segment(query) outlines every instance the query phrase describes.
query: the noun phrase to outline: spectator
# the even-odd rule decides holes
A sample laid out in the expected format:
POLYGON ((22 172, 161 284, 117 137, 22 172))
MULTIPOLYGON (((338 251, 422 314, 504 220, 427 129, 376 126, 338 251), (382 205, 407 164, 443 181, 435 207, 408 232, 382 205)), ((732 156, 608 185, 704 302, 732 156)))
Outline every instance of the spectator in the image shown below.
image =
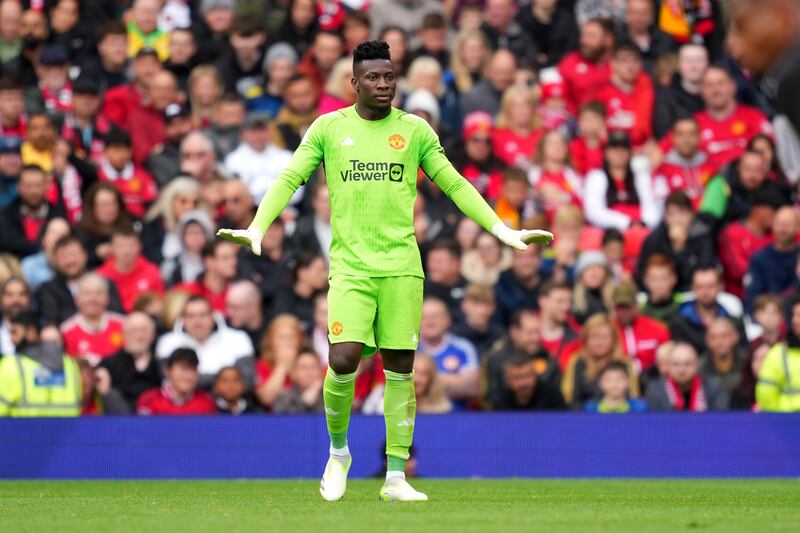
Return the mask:
MULTIPOLYGON (((517 67, 515 54, 506 49, 502 48, 493 52, 485 71, 485 77, 475 84, 469 92, 465 93, 461 100, 461 113, 465 118, 474 111, 483 111, 493 116, 497 114, 500 109, 501 95, 513 84, 515 71, 517 67)), ((503 2, 510 0, 493 0, 503 2)))
POLYGON ((55 274, 53 268, 55 260, 55 242, 71 233, 70 225, 63 217, 52 218, 43 225, 40 231, 42 247, 41 251, 22 260, 21 265, 26 280, 32 291, 36 291, 44 283, 52 280, 55 274))
POLYGON ((166 187, 161 190, 157 200, 146 214, 142 231, 143 253, 152 262, 160 264, 163 260, 173 258, 181 252, 181 236, 178 231, 178 223, 186 212, 197 209, 199 202, 200 187, 196 180, 188 177, 180 176, 172 180, 166 187))
POLYGON ((396 75, 400 78, 404 78, 409 66, 411 59, 411 52, 407 34, 403 29, 396 25, 384 26, 380 33, 379 40, 389 43, 393 66, 396 75))
MULTIPOLYGON (((634 148, 638 150, 652 138, 652 120, 655 97, 652 82, 647 74, 643 73, 641 52, 636 44, 623 42, 616 46, 610 62, 611 72, 608 82, 597 91, 596 98, 605 104, 607 127, 609 131, 621 131, 627 133, 634 148)), ((640 2, 649 0, 633 0, 640 2)))
POLYGON ((0 287, 0 361, 3 355, 15 353, 15 344, 12 338, 12 320, 14 316, 24 312, 29 312, 31 308, 31 296, 30 289, 23 279, 12 277, 4 281, 0 287))
POLYGON ((119 227, 127 227, 132 225, 130 214, 124 209, 124 203, 121 193, 113 184, 104 182, 97 182, 90 187, 85 196, 81 219, 77 225, 76 234, 80 237, 88 251, 91 265, 96 266, 105 261, 110 253, 110 239, 112 231, 119 227))
POLYGON ((795 412, 800 411, 800 405, 797 394, 793 394, 791 387, 793 382, 797 383, 800 378, 800 365, 797 351, 800 345, 800 299, 794 297, 790 303, 791 315, 790 330, 784 343, 779 343, 770 348, 764 360, 758 375, 758 383, 756 387, 756 401, 762 411, 795 412))
POLYGON ((89 160, 94 163, 99 163, 103 155, 106 142, 105 138, 116 126, 99 113, 102 102, 100 94, 100 88, 96 81, 82 76, 76 80, 72 87, 72 108, 71 113, 67 114, 61 129, 61 137, 68 142, 72 152, 80 159, 89 160))
POLYGON ((371 5, 371 15, 372 27, 376 29, 384 28, 392 24, 397 24, 408 34, 413 34, 417 29, 421 27, 423 18, 425 14, 431 11, 441 11, 442 7, 439 3, 429 0, 412 0, 405 2, 399 3, 392 0, 375 0, 371 5))
POLYGON ((116 286, 120 297, 123 309, 126 313, 130 313, 138 296, 143 292, 148 291, 163 295, 164 285, 160 276, 159 268, 154 264, 150 262, 141 254, 142 247, 140 235, 131 228, 121 228, 114 229, 111 239, 111 251, 109 259, 96 272, 103 276, 116 286))
POLYGON ((328 337, 328 309, 327 292, 318 294, 314 299, 313 322, 308 335, 312 346, 314 350, 317 354, 323 367, 328 365, 329 346, 328 337))
POLYGON ((491 116, 481 111, 477 111, 465 116, 463 127, 463 144, 456 148, 453 160, 456 168, 482 195, 491 200, 498 196, 503 183, 503 171, 506 165, 492 152, 492 145, 493 125, 491 116))
POLYGON ((153 48, 158 54, 159 60, 164 61, 169 58, 169 33, 158 28, 158 14, 161 7, 159 2, 155 0, 135 0, 130 11, 130 20, 127 25, 128 33, 128 56, 133 57, 143 48, 153 48))
POLYGON ((434 58, 426 56, 422 56, 414 60, 409 67, 407 77, 407 88, 409 95, 418 90, 426 90, 435 96, 439 111, 440 119, 436 121, 439 125, 439 131, 450 132, 457 132, 461 131, 462 116, 458 98, 450 84, 449 80, 446 80, 441 66, 434 58))
POLYGON ((603 170, 591 171, 587 177, 584 191, 586 218, 588 222, 601 228, 614 228, 625 230, 632 226, 643 224, 653 228, 661 218, 661 210, 655 199, 650 175, 640 171, 635 172, 631 166, 631 139, 625 132, 611 132, 605 150, 605 161, 603 170))
POLYGON ((746 294, 745 304, 747 309, 751 310, 755 299, 760 295, 766 293, 780 293, 792 287, 795 283, 798 254, 797 236, 800 226, 796 209, 789 207, 782 207, 776 213, 773 220, 772 231, 774 242, 752 256, 747 277, 748 282, 745 288, 746 294))
MULTIPOLYGON (((281 172, 291 159, 291 152, 272 146, 268 127, 271 119, 266 114, 249 114, 243 125, 241 136, 241 145, 225 158, 225 167, 231 172, 236 175, 246 183, 255 201, 259 202, 281 172)), ((302 198, 302 194, 295 194, 295 202, 302 198)))
POLYGON ((235 10, 235 4, 233 0, 203 0, 200 4, 198 12, 191 28, 198 46, 197 63, 213 63, 225 55, 231 49, 228 40, 228 35, 234 20, 235 10))
POLYGON ((669 53, 673 52, 677 47, 677 43, 655 25, 655 3, 651 0, 628 0, 625 15, 625 25, 624 30, 625 38, 635 45, 640 53, 647 71, 652 74, 656 60, 669 53))
POLYGON ((248 334, 253 346, 260 346, 268 324, 267 320, 263 312, 261 293, 256 284, 249 280, 240 280, 231 284, 226 296, 226 316, 228 324, 235 329, 241 330, 248 334))
POLYGON ((597 101, 588 101, 579 108, 577 137, 570 142, 569 147, 570 157, 576 171, 582 176, 586 176, 590 171, 601 169, 604 163, 604 145, 607 139, 606 120, 606 110, 604 105, 597 101))
POLYGON ((122 84, 109 89, 104 96, 102 115, 118 126, 124 129, 128 128, 130 113, 135 109, 142 106, 144 101, 148 96, 149 86, 153 78, 162 68, 156 52, 151 48, 142 48, 131 61, 131 69, 133 80, 129 83, 122 84))
POLYGON ((492 137, 493 150, 496 156, 509 166, 519 166, 525 169, 529 169, 533 162, 534 153, 538 144, 544 133, 541 127, 541 118, 536 111, 537 105, 537 98, 533 89, 523 86, 513 85, 504 91, 500 104, 500 110, 492 137))
POLYGON ((432 243, 428 249, 425 263, 427 276, 424 285, 424 294, 441 299, 447 304, 450 315, 460 319, 460 306, 465 294, 465 290, 468 283, 461 273, 461 250, 455 241, 447 239, 441 239, 432 243))
POLYGON ((618 413, 641 412, 648 410, 646 403, 639 399, 631 397, 631 378, 629 366, 625 361, 611 361, 601 370, 598 379, 599 396, 597 400, 587 402, 584 406, 585 412, 600 413, 618 413))
POLYGON ((198 50, 198 46, 193 33, 188 27, 175 27, 169 31, 168 49, 169 59, 164 62, 164 68, 172 73, 175 77, 180 91, 186 93, 189 87, 189 80, 190 74, 197 64, 196 58, 198 50))
POLYGON ((97 56, 88 56, 80 66, 80 76, 95 80, 99 86, 99 93, 103 94, 112 89, 127 84, 128 50, 128 41, 126 25, 121 21, 112 20, 103 24, 100 28, 97 35, 97 56))
MULTIPOLYGON (((673 339, 691 344, 697 353, 706 350, 704 341, 708 326, 717 318, 723 317, 732 318, 729 312, 718 301, 722 286, 720 273, 715 267, 706 265, 699 265, 695 270, 692 276, 691 287, 694 299, 681 304, 669 327, 673 339)), ((743 327, 737 320, 737 331, 743 331, 743 327)))
POLYGON ((532 0, 529 9, 521 9, 517 15, 517 22, 532 39, 536 53, 536 62, 530 66, 538 69, 555 65, 570 51, 577 47, 578 28, 574 16, 569 9, 565 9, 555 0, 532 0))
POLYGON ((281 219, 276 219, 267 230, 262 241, 262 256, 256 256, 246 249, 241 249, 238 254, 237 267, 237 278, 241 279, 246 278, 252 280, 260 287, 265 304, 268 308, 273 303, 279 288, 284 283, 288 282, 291 276, 285 245, 285 229, 281 219), (277 283, 270 283, 272 279, 277 283))
POLYGON ((462 257, 461 268, 462 274, 470 283, 480 283, 488 285, 496 284, 500 274, 511 266, 512 258, 511 250, 501 246, 500 242, 491 234, 482 232, 478 237, 474 248, 465 252, 462 257))
POLYGON ((211 123, 216 103, 224 92, 223 83, 219 73, 215 67, 207 65, 200 65, 192 69, 188 79, 188 87, 187 94, 194 122, 201 127, 208 127, 211 123))
POLYGON ((493 50, 507 49, 516 57, 525 60, 526 64, 532 66, 536 64, 536 52, 535 43, 516 21, 518 6, 513 0, 488 0, 484 7, 484 22, 479 26, 493 50))
POLYGON ((298 62, 298 54, 290 44, 283 42, 277 42, 268 48, 264 60, 263 69, 266 81, 262 93, 247 100, 247 110, 268 114, 272 117, 276 117, 284 104, 283 95, 289 81, 293 75, 298 62))
POLYGON ((593 315, 597 313, 605 313, 611 310, 613 306, 611 295, 613 288, 613 281, 607 258, 601 251, 590 251, 582 252, 575 265, 575 282, 573 296, 572 313, 578 323, 582 324, 593 315))
POLYGON ((16 355, 8 354, 0 359, 0 417, 79 417, 83 392, 80 371, 77 362, 62 352, 59 344, 51 342, 42 342, 38 321, 32 313, 23 312, 14 315, 11 320, 11 339, 16 348, 16 355))
POLYGON ((694 115, 701 129, 701 148, 709 154, 711 163, 719 169, 741 156, 751 138, 760 133, 772 134, 771 126, 766 116, 758 109, 737 103, 735 98, 736 86, 730 74, 723 67, 711 66, 705 70, 701 83, 701 96, 705 104, 705 110, 694 115))
POLYGON ((283 390, 288 389, 292 386, 290 374, 297 358, 305 343, 303 331, 297 318, 290 314, 283 314, 275 317, 270 323, 262 339, 259 349, 259 357, 256 363, 257 378, 255 391, 258 399, 262 406, 270 407, 283 390))
POLYGON ((25 140, 21 147, 21 152, 23 163, 27 166, 38 166, 48 173, 52 172, 53 168, 53 150, 57 138, 57 134, 53 118, 44 111, 31 113, 28 118, 25 131, 25 140))
POLYGON ((230 29, 230 50, 214 64, 225 83, 225 91, 236 92, 242 97, 260 91, 264 84, 262 67, 264 63, 265 52, 264 48, 267 36, 262 24, 258 19, 240 13, 234 20, 230 29))
POLYGON ((314 82, 315 87, 323 87, 330 78, 334 66, 343 54, 343 41, 341 36, 337 33, 329 31, 318 31, 315 36, 313 43, 303 56, 299 65, 298 64, 297 72, 311 78, 314 82))
MULTIPOLYGON (((7 137, 14 137, 18 140, 25 137, 29 117, 25 113, 24 88, 22 82, 10 76, 4 76, 0 78, 0 135, 7 137)), ((3 5, 9 4, 4 2, 3 5)), ((16 147, 18 151, 20 147, 16 147)))
POLYGON ((81 416, 120 415, 127 415, 133 412, 119 392, 112 388, 105 374, 98 375, 88 360, 84 359, 78 359, 78 364, 81 376, 82 389, 81 416))
POLYGON ((323 378, 318 357, 313 350, 306 349, 300 351, 295 359, 291 374, 292 387, 281 392, 273 404, 273 412, 278 413, 294 414, 311 413, 324 413, 322 390, 322 384, 323 378))
MULTIPOLYGON (((20 150, 21 146, 19 138, 14 136, 0 136, 0 209, 4 209, 18 197, 18 192, 17 185, 23 166, 20 150)), ((0 95, 4 92, 0 88, 0 95)), ((0 124, 0 132, 3 128, 0 124)))
POLYGON ((194 284, 204 272, 204 266, 203 251, 213 238, 213 225, 204 211, 198 210, 191 210, 183 214, 178 223, 176 234, 180 236, 179 249, 176 256, 163 260, 160 270, 161 276, 168 285, 185 284, 194 284))
POLYGON ((493 203, 494 210, 505 224, 514 229, 521 229, 526 222, 532 217, 536 209, 532 195, 527 173, 518 167, 508 167, 502 174, 502 188, 498 197, 493 203))
POLYGON ((178 93, 177 80, 170 71, 162 70, 154 73, 147 85, 147 96, 144 105, 136 106, 131 109, 128 115, 128 123, 122 127, 130 133, 133 160, 136 165, 143 165, 155 147, 165 142, 164 112, 169 105, 180 101, 182 96, 178 93))
POLYGON ((697 121, 693 118, 677 118, 672 129, 673 148, 666 154, 663 162, 654 174, 654 186, 657 198, 660 200, 677 191, 681 191, 689 197, 692 203, 693 210, 698 211, 702 200, 705 186, 718 170, 710 164, 706 152, 700 150, 700 131, 697 121))
MULTIPOLYGON (((424 15, 421 26, 419 27, 418 36, 420 46, 412 52, 412 58, 417 58, 425 56, 434 58, 443 70, 449 68, 449 61, 450 57, 447 48, 447 40, 448 32, 447 23, 443 14, 439 12, 433 11, 424 15)), ((351 46, 348 48, 355 48, 351 46)))
POLYGON ((108 281, 97 273, 86 273, 78 279, 76 285, 75 304, 78 312, 61 324, 60 329, 63 337, 64 351, 72 357, 87 359, 94 367, 104 358, 111 356, 123 346, 122 330, 124 317, 117 313, 109 311, 110 298, 108 281))
POLYGON ((234 366, 221 368, 214 379, 212 391, 217 409, 218 413, 222 414, 235 415, 249 414, 261 412, 259 408, 251 398, 240 370, 234 366))
POLYGON ((596 93, 610 78, 611 73, 609 63, 614 42, 614 28, 611 20, 598 18, 580 22, 580 40, 578 50, 570 52, 562 58, 558 65, 558 69, 566 85, 566 99, 571 110, 575 111, 586 102, 596 99, 596 93))
POLYGON ((215 414, 217 411, 213 397, 209 393, 197 388, 201 378, 199 370, 200 366, 198 354, 190 348, 176 348, 169 356, 166 363, 165 380, 161 387, 151 389, 140 396, 137 405, 137 415, 202 415, 215 414))
POLYGON ((218 225, 221 227, 246 229, 253 221, 256 209, 253 199, 248 190, 246 185, 241 180, 235 179, 224 181, 223 188, 224 205, 223 218, 218 225))
POLYGON ((631 363, 627 358, 615 325, 606 314, 595 314, 585 323, 580 336, 580 347, 578 351, 570 360, 565 370, 562 382, 562 391, 566 404, 577 410, 581 410, 586 402, 594 399, 599 396, 600 392, 598 380, 602 369, 613 361, 623 362, 629 369, 629 374, 632 378, 631 391, 635 397, 638 393, 638 385, 635 379, 636 374, 631 363))
POLYGON ((690 198, 683 191, 675 191, 668 196, 665 203, 665 211, 663 220, 643 242, 637 268, 638 276, 643 279, 645 264, 654 253, 664 255, 677 266, 678 276, 678 290, 687 290, 694 270, 700 265, 707 265, 715 259, 713 227, 705 218, 695 215, 690 198))
MULTIPOLYGON (((477 30, 466 30, 462 29, 456 37, 452 47, 451 56, 449 62, 454 81, 454 85, 459 94, 466 94, 481 80, 482 74, 489 61, 490 55, 489 45, 483 33, 477 30)), ((394 65, 395 47, 390 46, 394 65)))
POLYGON ((276 292, 272 310, 273 316, 282 313, 291 313, 299 319, 304 330, 308 329, 313 319, 313 300, 316 295, 328 287, 328 269, 324 257, 320 254, 303 252, 299 254, 296 259, 292 284, 281 286, 276 292))
POLYGON ((450 412, 453 408, 452 403, 446 396, 443 385, 439 379, 436 363, 431 356, 422 352, 418 352, 414 359, 414 377, 415 393, 417 405, 416 409, 418 413, 429 414, 438 414, 450 412))
POLYGON ((35 66, 38 62, 44 47, 50 35, 48 22, 43 10, 29 9, 23 12, 19 29, 23 44, 21 52, 16 58, 3 65, 3 70, 21 81, 26 86, 35 86, 38 82, 38 77, 35 66))
POLYGON ((706 342, 707 350, 701 357, 700 373, 714 389, 718 390, 724 398, 725 409, 729 408, 731 397, 739 387, 742 375, 742 369, 747 357, 746 349, 741 346, 739 333, 734 323, 729 318, 718 318, 709 325, 706 334, 706 342))
POLYGON ((749 343, 751 352, 762 344, 766 344, 771 347, 771 346, 784 340, 786 333, 786 329, 784 303, 780 296, 772 294, 762 294, 755 299, 753 307, 753 320, 760 329, 759 335, 749 343))
POLYGON ((38 88, 29 89, 26 98, 26 107, 33 110, 46 112, 55 117, 62 118, 64 114, 71 112, 72 106, 72 84, 69 77, 70 58, 67 49, 59 43, 47 43, 44 48, 39 58, 38 74, 40 79, 38 88))
POLYGON ((751 353, 742 365, 742 373, 739 386, 731 395, 730 408, 733 410, 741 410, 758 411, 759 407, 756 401, 756 391, 758 378, 771 345, 767 343, 761 343, 751 353))
POLYGON ((99 177, 102 182, 110 183, 118 190, 122 197, 126 211, 138 220, 143 217, 149 204, 157 198, 158 190, 152 176, 143 168, 135 164, 132 159, 131 139, 126 133, 120 131, 111 132, 106 136, 104 154, 99 163, 99 177))
MULTIPOLYGON (((37 307, 43 316, 46 325, 59 325, 76 313, 77 309, 73 295, 77 289, 78 280, 87 272, 88 255, 80 239, 73 235, 68 235, 55 242, 54 249, 54 265, 55 277, 41 286, 37 298, 37 307)), ((115 288, 111 285, 109 309, 113 311, 122 311, 118 295, 115 288)))
POLYGON ((46 192, 49 179, 42 167, 26 166, 21 172, 17 187, 20 195, 2 211, 2 229, 0 229, 0 244, 4 251, 9 252, 19 257, 24 257, 35 254, 40 248, 39 234, 45 223, 52 218, 64 217, 64 213, 61 208, 48 202, 46 198, 46 192))
POLYGON ((475 347, 479 358, 486 354, 489 350, 504 334, 503 329, 491 321, 492 316, 496 311, 495 297, 492 287, 488 285, 471 284, 467 286, 465 296, 461 304, 461 308, 463 312, 463 320, 455 325, 451 330, 454 335, 466 339, 475 347))
POLYGON ((324 179, 318 178, 313 185, 311 192, 311 213, 301 216, 296 225, 292 238, 291 247, 297 251, 323 255, 327 263, 330 261, 330 247, 332 239, 330 198, 328 186, 324 179))
POLYGON ((726 398, 701 376, 699 372, 700 362, 696 351, 692 344, 681 341, 675 344, 670 356, 669 372, 648 386, 646 399, 649 411, 658 411, 699 412, 724 410, 726 406, 726 398))
POLYGON ((678 53, 678 70, 672 78, 670 85, 657 91, 654 113, 654 132, 656 137, 660 138, 667 134, 676 124, 679 119, 689 118, 703 111, 705 104, 700 94, 703 76, 709 64, 708 50, 699 45, 690 43, 682 45, 678 53))
POLYGON ((783 201, 781 195, 769 190, 758 190, 752 199, 750 211, 745 219, 733 222, 724 228, 720 235, 720 243, 718 253, 724 271, 725 281, 725 290, 740 299, 745 296, 743 281, 750 265, 752 256, 760 250, 769 245, 773 240, 771 233, 775 211, 780 208, 783 201))
POLYGON ((254 349, 246 333, 228 327, 221 316, 213 312, 209 301, 201 296, 192 296, 186 304, 180 320, 176 321, 173 330, 160 337, 156 345, 156 356, 163 361, 177 348, 189 348, 197 353, 199 360, 200 386, 204 388, 210 387, 214 377, 222 367, 235 366, 240 369, 248 387, 252 386, 253 380, 254 349))
POLYGON ((274 145, 282 149, 292 151, 296 150, 300 143, 303 135, 318 116, 317 107, 318 93, 310 78, 296 73, 287 82, 282 94, 284 103, 277 115, 270 125, 270 133, 274 145))
POLYGON ((539 141, 534 158, 534 165, 530 170, 528 176, 534 188, 536 197, 548 220, 552 220, 559 209, 568 205, 582 206, 583 200, 583 184, 581 179, 571 167, 568 140, 560 131, 554 130, 544 134, 539 141))
POLYGON ((23 43, 20 34, 20 26, 22 15, 22 6, 17 2, 2 2, 0 5, 0 16, 4 23, 0 32, 0 65, 13 61, 18 57, 22 50, 23 43))
POLYGON ((474 347, 466 340, 448 333, 452 323, 447 304, 444 300, 428 295, 423 302, 419 350, 431 355, 435 362, 448 398, 453 401, 455 409, 465 409, 470 401, 477 397, 478 387, 478 359, 474 347))
POLYGON ((179 287, 196 296, 202 296, 210 302, 214 311, 224 314, 225 308, 225 298, 229 285, 236 276, 237 264, 237 250, 234 244, 224 240, 218 239, 206 243, 202 250, 203 274, 194 281, 185 283, 179 287))
POLYGON ((240 129, 246 118, 246 110, 244 102, 235 93, 225 93, 216 101, 212 116, 211 123, 204 131, 206 138, 211 142, 216 159, 221 161, 229 153, 238 147, 240 140, 240 129))
POLYGON ((189 108, 185 104, 177 103, 170 103, 163 111, 164 127, 164 142, 156 146, 146 159, 144 167, 153 177, 159 188, 164 188, 180 174, 180 146, 182 141, 194 128, 189 108))
POLYGON ((524 251, 514 251, 511 268, 503 272, 495 286, 495 293, 497 305, 497 319, 503 326, 507 325, 514 310, 522 308, 536 308, 540 289, 546 278, 540 273, 541 259, 538 247, 531 245, 524 251))
POLYGON ((122 328, 123 345, 119 351, 113 355, 102 360, 96 369, 95 373, 101 381, 109 383, 111 388, 117 391, 127 403, 131 412, 135 412, 138 399, 144 392, 161 384, 161 373, 151 348, 156 338, 156 330, 154 322, 146 313, 135 311, 125 317, 122 328))
POLYGON ((561 410, 565 408, 564 400, 557 386, 549 381, 542 381, 535 367, 538 360, 523 352, 517 352, 503 362, 503 378, 502 389, 497 391, 489 390, 488 394, 490 398, 498 398, 489 405, 492 410, 499 411, 524 410, 561 410))
POLYGON ((570 308, 572 300, 572 287, 568 283, 550 280, 543 285, 538 299, 540 324, 540 342, 542 347, 549 355, 552 360, 557 361, 561 368, 566 368, 569 357, 573 351, 574 345, 579 337, 579 329, 570 316, 570 308))
POLYGON ((647 299, 641 310, 642 314, 658 320, 664 324, 669 324, 679 308, 675 296, 678 279, 675 263, 666 254, 654 253, 645 262, 642 276, 644 288, 647 294, 647 299))

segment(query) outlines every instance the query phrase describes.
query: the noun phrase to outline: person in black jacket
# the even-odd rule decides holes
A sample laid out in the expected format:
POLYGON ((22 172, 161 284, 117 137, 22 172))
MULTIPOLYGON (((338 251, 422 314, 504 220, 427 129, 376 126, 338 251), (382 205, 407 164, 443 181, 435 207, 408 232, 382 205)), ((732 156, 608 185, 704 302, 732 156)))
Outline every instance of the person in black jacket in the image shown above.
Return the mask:
POLYGON ((228 40, 228 33, 234 19, 235 11, 235 0, 203 0, 195 2, 199 5, 199 17, 193 17, 192 31, 198 44, 198 51, 194 60, 199 64, 213 63, 224 56, 231 49, 228 40))
POLYGON ((231 50, 220 58, 214 65, 225 83, 225 91, 238 93, 242 97, 252 95, 252 91, 261 89, 264 85, 263 63, 267 36, 260 22, 250 17, 239 15, 234 21, 231 27, 230 36, 231 50))
POLYGON ((2 226, 0 226, 0 247, 3 251, 11 253, 18 257, 25 257, 35 253, 40 249, 39 232, 46 221, 56 217, 66 217, 63 209, 59 206, 50 204, 45 197, 48 184, 48 178, 45 172, 41 167, 30 165, 23 168, 18 181, 18 188, 19 196, 2 211, 2 226))
POLYGON ((327 257, 332 236, 330 223, 331 215, 328 187, 324 179, 317 179, 311 192, 311 202, 312 212, 299 218, 290 245, 293 252, 305 252, 325 255, 327 257))
MULTIPOLYGON (((58 240, 54 248, 54 267, 56 274, 53 279, 43 284, 37 294, 37 306, 47 325, 58 325, 77 312, 72 289, 77 281, 87 270, 88 255, 82 242, 76 235, 68 235, 58 240)), ((110 311, 122 312, 122 308, 118 293, 114 285, 109 283, 110 311)))
MULTIPOLYGON (((499 390, 489 390, 487 395, 490 400, 491 409, 497 411, 526 410, 561 410, 565 409, 564 399, 558 386, 551 381, 542 380, 537 372, 537 363, 548 365, 547 359, 543 362, 523 352, 519 352, 514 354, 503 363, 503 381, 499 390)), ((549 365, 556 365, 554 361, 549 361, 549 365)))
POLYGON ((694 214, 691 201, 683 191, 675 191, 668 196, 665 205, 665 218, 645 240, 641 248, 637 270, 637 278, 641 286, 644 275, 644 268, 649 258, 655 254, 662 254, 673 261, 677 268, 679 285, 677 290, 684 291, 689 289, 692 273, 698 265, 708 264, 715 259, 715 241, 713 231, 714 225, 705 218, 694 214))
POLYGON ((577 48, 579 31, 573 10, 566 8, 563 3, 552 0, 532 0, 529 9, 521 8, 516 17, 516 21, 532 38, 536 46, 536 62, 533 66, 538 70, 542 68, 556 65, 567 53, 577 48))
POLYGON ((653 130, 656 137, 660 138, 668 134, 672 128, 676 120, 692 116, 705 109, 705 104, 700 94, 700 86, 703 75, 709 64, 708 52, 704 47, 694 44, 686 44, 680 48, 678 55, 678 72, 674 75, 670 86, 666 88, 657 88, 656 97, 656 105, 653 111, 653 130))

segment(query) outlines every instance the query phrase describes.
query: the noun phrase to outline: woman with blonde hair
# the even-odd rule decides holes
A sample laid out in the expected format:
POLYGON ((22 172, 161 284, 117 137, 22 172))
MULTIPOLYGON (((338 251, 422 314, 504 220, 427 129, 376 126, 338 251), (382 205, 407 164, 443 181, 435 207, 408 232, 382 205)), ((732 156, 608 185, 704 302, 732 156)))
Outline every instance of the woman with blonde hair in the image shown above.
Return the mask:
POLYGON ((439 105, 440 115, 439 125, 451 133, 460 133, 462 119, 457 96, 454 90, 446 84, 442 68, 437 60, 428 56, 421 56, 414 60, 409 67, 406 79, 407 83, 407 92, 406 97, 419 89, 425 89, 435 96, 439 105))
POLYGON ((535 194, 547 217, 551 222, 558 208, 570 205, 582 207, 583 187, 582 180, 572 167, 569 149, 568 139, 558 130, 550 130, 543 135, 538 142, 533 161, 534 165, 529 170, 528 177, 534 189, 535 194))
POLYGON ((418 352, 415 357, 414 362, 414 382, 417 405, 417 412, 432 414, 446 413, 452 411, 452 402, 446 397, 444 386, 438 378, 438 374, 436 364, 432 357, 426 353, 418 352))
POLYGON ((566 403, 576 410, 582 410, 585 402, 596 399, 600 392, 598 385, 598 379, 601 371, 610 361, 623 361, 628 367, 631 384, 631 395, 638 398, 639 392, 637 375, 633 366, 623 351, 622 345, 615 325, 610 317, 605 314, 595 314, 586 321, 580 335, 580 348, 567 365, 562 381, 562 392, 566 403))
POLYGON ((503 94, 500 104, 500 110, 496 119, 496 127, 492 136, 494 154, 508 165, 515 166, 528 170, 531 166, 536 147, 544 132, 541 128, 541 119, 537 110, 538 99, 535 90, 527 86, 515 84, 508 88, 503 94))
POLYGON ((299 320, 293 315, 285 313, 276 316, 270 323, 266 330, 259 349, 259 357, 256 363, 256 395, 260 403, 269 408, 283 390, 293 386, 289 375, 299 352, 309 344, 305 337, 299 320))
POLYGON ((455 87, 460 94, 470 91, 481 78, 484 70, 489 61, 490 55, 490 47, 483 33, 478 30, 462 30, 456 37, 452 50, 450 60, 450 68, 452 72, 455 87))
POLYGON ((581 253, 575 264, 574 273, 575 282, 573 296, 572 314, 581 325, 590 317, 597 313, 606 313, 613 309, 611 297, 613 290, 613 277, 608 260, 601 250, 588 250, 581 253))
POLYGON ((176 322, 181 316, 188 301, 192 297, 188 291, 180 289, 173 289, 166 294, 163 300, 163 309, 161 315, 161 321, 166 331, 172 331, 176 322))
POLYGON ((157 200, 146 213, 142 230, 143 253, 148 260, 160 265, 164 260, 176 257, 181 251, 181 237, 177 232, 179 220, 184 213, 198 208, 200 200, 200 185, 194 178, 183 176, 174 179, 161 191, 157 200))
POLYGON ((201 128, 207 127, 211 124, 212 116, 215 105, 224 92, 224 83, 218 71, 214 66, 208 65, 201 65, 194 68, 189 75, 187 92, 195 125, 201 128))
POLYGON ((356 94, 351 84, 352 72, 352 59, 347 57, 338 60, 333 67, 326 82, 324 94, 320 99, 318 109, 320 115, 350 106, 354 104, 356 100, 356 94))

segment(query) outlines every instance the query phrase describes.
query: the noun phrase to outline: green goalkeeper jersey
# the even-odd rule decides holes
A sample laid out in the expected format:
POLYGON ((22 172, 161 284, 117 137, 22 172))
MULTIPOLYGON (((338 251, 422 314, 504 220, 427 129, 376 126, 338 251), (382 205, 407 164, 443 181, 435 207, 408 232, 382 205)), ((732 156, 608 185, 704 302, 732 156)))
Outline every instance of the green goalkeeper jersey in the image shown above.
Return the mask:
MULTIPOLYGON (((418 170, 420 166, 434 182, 448 194, 467 186, 475 196, 476 191, 452 166, 446 157, 436 134, 423 119, 393 108, 385 119, 367 120, 359 117, 354 105, 341 110, 323 115, 311 125, 289 164, 279 177, 294 190, 306 182, 319 164, 323 162, 330 198, 332 238, 330 249, 330 274, 370 277, 407 276, 423 277, 420 255, 414 233, 413 220, 418 170)), ((499 219, 480 197, 469 199, 476 214, 467 213, 488 229, 499 219)), ((277 214, 271 210, 263 217, 261 207, 254 223, 263 231, 277 214)))

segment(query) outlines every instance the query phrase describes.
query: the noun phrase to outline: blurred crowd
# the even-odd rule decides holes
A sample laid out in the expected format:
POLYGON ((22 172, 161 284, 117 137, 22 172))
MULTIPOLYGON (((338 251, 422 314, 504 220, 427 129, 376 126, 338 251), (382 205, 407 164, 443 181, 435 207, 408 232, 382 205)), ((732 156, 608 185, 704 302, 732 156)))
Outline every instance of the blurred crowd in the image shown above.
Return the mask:
MULTIPOLYGON (((329 196, 322 168, 264 235, 262 257, 214 237, 218 228, 244 228, 316 117, 354 104, 350 50, 373 37, 388 42, 399 81, 395 106, 425 118, 439 135, 448 157, 511 228, 548 228, 557 236, 553 246, 512 252, 464 216, 420 170, 414 225, 426 275, 420 342, 414 368, 419 413, 473 410, 576 410, 603 413, 651 411, 800 410, 800 276, 798 256, 800 154, 792 125, 779 119, 774 96, 736 60, 749 45, 731 26, 727 3, 713 0, 377 0, 0 0, 0 378, 0 415, 323 413, 321 389, 328 356, 326 291, 331 237, 329 196)), ((384 376, 379 355, 359 367, 354 411, 380 413, 384 376)))

